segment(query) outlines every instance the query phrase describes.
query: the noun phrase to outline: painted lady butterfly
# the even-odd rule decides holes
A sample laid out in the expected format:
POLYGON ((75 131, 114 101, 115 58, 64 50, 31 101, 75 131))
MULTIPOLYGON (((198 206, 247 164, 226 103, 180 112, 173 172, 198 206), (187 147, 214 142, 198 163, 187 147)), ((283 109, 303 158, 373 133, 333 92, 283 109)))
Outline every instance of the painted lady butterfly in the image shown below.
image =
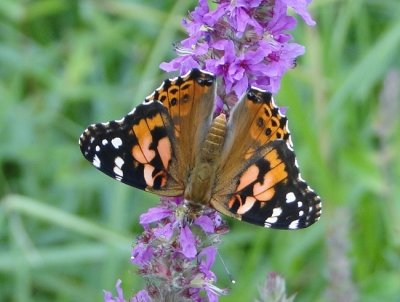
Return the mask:
POLYGON ((102 172, 128 185, 164 196, 184 196, 190 216, 198 214, 204 206, 209 206, 226 215, 254 224, 272 228, 285 229, 295 229, 307 227, 319 219, 321 212, 321 200, 300 176, 288 129, 286 117, 282 116, 273 101, 271 94, 256 88, 251 88, 232 110, 227 122, 224 113, 213 119, 216 79, 212 74, 194 68, 186 75, 165 81, 160 87, 141 104, 120 120, 92 125, 86 129, 80 138, 81 150, 86 159, 102 172))

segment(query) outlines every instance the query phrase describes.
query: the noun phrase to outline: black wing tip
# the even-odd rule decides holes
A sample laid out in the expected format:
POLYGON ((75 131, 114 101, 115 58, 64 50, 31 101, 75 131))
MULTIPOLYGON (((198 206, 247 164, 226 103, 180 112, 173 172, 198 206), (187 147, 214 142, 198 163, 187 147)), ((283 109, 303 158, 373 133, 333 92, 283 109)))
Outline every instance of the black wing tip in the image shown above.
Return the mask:
POLYGON ((196 81, 198 83, 203 86, 211 86, 215 83, 216 79, 216 77, 213 73, 203 70, 197 68, 193 68, 193 69, 189 71, 189 73, 181 77, 183 78, 183 79, 187 77, 192 79, 196 81))
POLYGON ((210 87, 214 85, 216 81, 216 76, 213 74, 207 71, 196 68, 194 68, 187 72, 186 74, 164 80, 160 86, 150 95, 146 97, 144 103, 147 103, 153 100, 158 100, 159 96, 158 94, 160 90, 167 90, 173 85, 179 85, 191 79, 195 81, 202 86, 206 86, 210 87))
POLYGON ((247 92, 247 98, 253 102, 262 103, 268 104, 272 102, 272 93, 255 87, 251 87, 247 92))

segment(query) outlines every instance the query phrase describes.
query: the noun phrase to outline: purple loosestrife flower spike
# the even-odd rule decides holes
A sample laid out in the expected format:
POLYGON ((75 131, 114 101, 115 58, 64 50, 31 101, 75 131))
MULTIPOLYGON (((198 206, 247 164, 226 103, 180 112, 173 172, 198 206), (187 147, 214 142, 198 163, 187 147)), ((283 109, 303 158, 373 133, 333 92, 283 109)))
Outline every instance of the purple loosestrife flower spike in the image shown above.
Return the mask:
MULTIPOLYGON (((215 284, 217 278, 211 270, 217 250, 216 246, 220 241, 220 235, 228 231, 227 225, 223 222, 218 214, 213 209, 205 209, 202 214, 192 222, 187 221, 186 207, 181 198, 161 198, 161 204, 141 215, 140 221, 145 231, 138 238, 132 252, 131 262, 139 267, 139 272, 145 280, 146 288, 138 293, 130 301, 218 301, 219 296, 228 293, 225 289, 218 288, 215 284)), ((105 292, 105 302, 125 302, 119 281, 116 286, 118 297, 114 299, 110 292, 105 292)))
POLYGON ((216 0, 217 6, 215 10, 211 11, 206 0, 199 0, 199 6, 183 21, 183 25, 187 31, 189 37, 177 44, 176 49, 179 56, 168 63, 164 62, 159 66, 168 72, 177 70, 181 73, 185 73, 193 68, 203 68, 222 78, 221 84, 222 88, 217 92, 220 99, 228 103, 233 94, 238 98, 252 85, 266 90, 275 93, 280 89, 281 78, 286 71, 294 67, 296 58, 304 53, 304 46, 289 41, 293 38, 288 31, 296 27, 296 19, 288 14, 289 7, 304 20, 307 25, 314 26, 315 22, 307 10, 310 0, 216 0))

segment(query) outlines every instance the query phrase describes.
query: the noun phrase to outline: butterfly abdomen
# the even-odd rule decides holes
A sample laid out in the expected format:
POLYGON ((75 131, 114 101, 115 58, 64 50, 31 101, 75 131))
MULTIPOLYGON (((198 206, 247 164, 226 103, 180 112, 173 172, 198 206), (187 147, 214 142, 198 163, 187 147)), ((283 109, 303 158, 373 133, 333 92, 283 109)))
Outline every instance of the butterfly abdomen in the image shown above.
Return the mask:
POLYGON ((200 160, 205 162, 214 163, 215 161, 220 155, 225 138, 226 130, 226 118, 224 114, 221 114, 213 120, 213 122, 206 137, 200 153, 200 160))
POLYGON ((206 137, 200 150, 200 154, 196 159, 195 164, 191 172, 188 183, 185 190, 185 198, 189 204, 192 204, 197 206, 202 205, 209 205, 212 190, 215 180, 215 173, 217 166, 217 162, 220 157, 225 138, 226 130, 226 119, 224 114, 221 114, 213 120, 206 137))

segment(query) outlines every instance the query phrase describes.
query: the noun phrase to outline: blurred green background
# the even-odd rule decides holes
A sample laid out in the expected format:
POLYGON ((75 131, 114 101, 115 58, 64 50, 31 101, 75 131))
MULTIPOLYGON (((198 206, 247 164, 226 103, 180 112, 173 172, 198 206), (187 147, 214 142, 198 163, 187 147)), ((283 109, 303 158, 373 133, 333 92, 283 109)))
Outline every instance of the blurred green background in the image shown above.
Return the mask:
MULTIPOLYGON (((129 262, 132 241, 141 231, 138 216, 157 203, 156 197, 125 186, 98 172, 81 156, 77 142, 79 136, 88 124, 120 118, 141 101, 168 76, 157 68, 160 62, 173 58, 172 43, 185 37, 179 21, 197 2, 184 0, 145 1, 111 0, 0 0, 0 301, 102 301, 102 289, 113 290, 116 279, 121 278, 128 297, 144 285, 129 262)), ((278 272, 286 279, 288 294, 297 293, 296 301, 400 301, 400 63, 400 2, 396 0, 314 0, 310 10, 319 25, 308 29, 301 20, 294 34, 299 42, 307 47, 307 53, 298 60, 297 68, 287 73, 280 92, 276 98, 279 105, 288 107, 291 130, 303 176, 323 198, 323 215, 321 221, 308 229, 297 231, 275 231, 229 220, 232 229, 221 244, 220 253, 236 281, 229 296, 220 301, 253 301, 268 272, 278 272)), ((220 278, 218 286, 229 286, 229 277, 218 259, 214 270, 220 278)))

